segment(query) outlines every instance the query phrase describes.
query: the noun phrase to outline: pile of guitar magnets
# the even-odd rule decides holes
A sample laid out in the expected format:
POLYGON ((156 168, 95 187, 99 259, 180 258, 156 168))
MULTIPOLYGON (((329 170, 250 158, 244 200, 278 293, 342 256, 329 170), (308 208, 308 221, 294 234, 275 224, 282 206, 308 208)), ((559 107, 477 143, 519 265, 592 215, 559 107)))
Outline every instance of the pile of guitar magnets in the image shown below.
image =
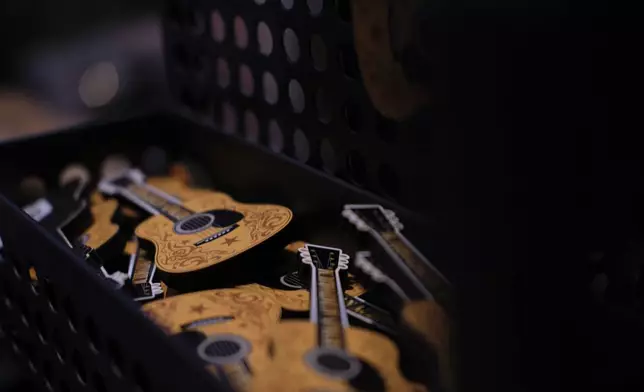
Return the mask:
MULTIPOLYGON (((88 189, 88 181, 78 178, 23 209, 80 255, 103 278, 142 306, 140 310, 170 336, 191 348, 214 377, 237 391, 446 391, 455 390, 450 351, 450 284, 402 234, 403 225, 392 211, 377 205, 346 205, 336 216, 361 247, 352 253, 324 243, 312 243, 293 230, 294 214, 287 206, 240 203, 222 190, 195 188, 181 169, 166 177, 148 177, 139 169, 128 167, 101 178, 96 189, 88 189)), ((29 271, 34 284, 38 284, 36 269, 29 271)))

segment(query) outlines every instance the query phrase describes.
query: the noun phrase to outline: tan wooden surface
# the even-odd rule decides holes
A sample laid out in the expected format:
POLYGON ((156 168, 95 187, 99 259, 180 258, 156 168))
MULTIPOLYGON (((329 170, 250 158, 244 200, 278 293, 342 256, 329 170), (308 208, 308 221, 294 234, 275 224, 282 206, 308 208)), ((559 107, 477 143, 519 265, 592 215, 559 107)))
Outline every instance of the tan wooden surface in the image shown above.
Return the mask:
MULTIPOLYGON (((313 323, 298 321, 284 321, 276 327, 273 336, 273 342, 274 352, 273 361, 264 372, 258 374, 253 380, 251 391, 353 391, 354 389, 345 381, 333 379, 318 374, 303 361, 305 354, 315 347, 317 343, 316 327, 313 323)), ((385 382, 386 391, 424 391, 425 388, 405 379, 398 368, 399 355, 396 346, 388 339, 380 334, 359 328, 352 327, 345 330, 346 350, 352 355, 366 362, 376 369, 385 382)))
POLYGON ((229 234, 218 239, 198 247, 193 244, 211 235, 215 234, 222 229, 213 227, 209 230, 193 234, 181 235, 175 233, 173 229, 174 223, 170 220, 163 216, 154 216, 141 223, 136 230, 136 235, 153 243, 156 249, 155 260, 158 268, 168 273, 181 273, 197 271, 225 261, 268 239, 283 229, 292 220, 292 213, 288 208, 275 205, 254 205, 238 203, 225 194, 212 192, 210 196, 202 197, 185 203, 185 207, 196 212, 203 212, 216 209, 225 209, 238 211, 244 215, 244 219, 238 223, 239 227, 229 234))

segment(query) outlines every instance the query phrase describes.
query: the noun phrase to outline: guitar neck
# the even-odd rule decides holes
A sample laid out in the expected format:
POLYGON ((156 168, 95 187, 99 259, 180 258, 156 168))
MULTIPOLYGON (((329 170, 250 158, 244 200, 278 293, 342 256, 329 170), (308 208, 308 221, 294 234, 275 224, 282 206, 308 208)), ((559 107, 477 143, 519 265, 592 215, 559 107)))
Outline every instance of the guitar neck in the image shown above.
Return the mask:
POLYGON ((347 312, 351 316, 382 331, 392 334, 395 334, 395 323, 390 313, 383 309, 359 297, 355 297, 345 294, 344 296, 347 312))
POLYGON ((122 196, 145 210, 153 215, 162 215, 175 222, 194 214, 194 212, 186 208, 182 205, 181 201, 150 185, 146 184, 140 184, 130 183, 123 187, 120 192, 122 196))
POLYGON ((434 299, 445 306, 449 306, 452 301, 451 291, 451 286, 448 280, 400 233, 393 231, 387 231, 385 232, 376 232, 372 233, 378 242, 395 262, 400 276, 400 281, 405 281, 410 284, 401 285, 410 299, 434 299))
POLYGON ((312 276, 311 297, 311 321, 317 324, 318 328, 318 345, 321 347, 338 348, 343 349, 345 345, 344 336, 344 329, 348 324, 347 314, 344 304, 343 292, 339 282, 339 278, 334 270, 313 268, 312 276))
POLYGON ((154 277, 155 272, 156 268, 152 260, 147 256, 147 252, 141 248, 138 254, 133 255, 135 258, 132 270, 130 274, 131 279, 133 284, 139 284, 150 283, 154 277))
POLYGON ((248 364, 245 359, 241 361, 217 366, 211 364, 210 371, 225 379, 234 391, 247 391, 251 383, 253 374, 251 372, 248 364))

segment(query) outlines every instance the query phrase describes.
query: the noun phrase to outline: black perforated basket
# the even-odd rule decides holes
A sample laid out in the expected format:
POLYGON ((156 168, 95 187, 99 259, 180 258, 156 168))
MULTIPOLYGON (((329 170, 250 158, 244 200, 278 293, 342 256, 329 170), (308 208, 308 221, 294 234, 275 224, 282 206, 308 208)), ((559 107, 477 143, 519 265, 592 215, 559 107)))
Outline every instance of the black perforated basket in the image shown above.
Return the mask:
MULTIPOLYGON (((187 158, 205 167, 212 182, 241 201, 282 203, 292 208, 296 216, 335 214, 339 220, 342 202, 382 203, 394 208, 389 202, 321 173, 317 173, 288 159, 234 137, 217 133, 175 116, 154 116, 107 125, 86 127, 37 138, 0 145, 0 175, 4 196, 0 197, 0 236, 4 241, 3 257, 0 263, 0 318, 1 338, 9 345, 34 384, 46 390, 66 391, 73 390, 119 391, 128 390, 153 391, 211 390, 217 388, 215 379, 203 370, 194 353, 176 345, 143 315, 136 304, 95 276, 90 266, 13 204, 21 200, 19 185, 24 178, 39 177, 50 188, 57 186, 59 174, 68 164, 82 162, 97 180, 101 164, 110 154, 125 157, 135 165, 145 166, 144 156, 149 149, 164 150, 170 160, 187 158), (33 284, 27 271, 33 266, 37 270, 38 282, 33 284), (35 164, 33 156, 47 156, 46 166, 40 158, 35 164)), ((328 222, 317 227, 309 225, 304 231, 309 238, 322 238, 332 244, 347 240, 334 237, 332 224, 328 222)), ((402 219, 407 220, 409 233, 423 229, 423 224, 405 209, 399 209, 402 219)))
POLYGON ((41 179, 48 189, 56 187, 61 170, 71 163, 83 163, 97 180, 102 161, 115 153, 140 166, 148 148, 163 149, 171 160, 189 159, 203 166, 215 186, 243 202, 279 203, 290 207, 297 216, 324 217, 324 224, 305 227, 307 237, 333 245, 343 241, 332 232, 344 203, 379 203, 396 210, 406 226, 406 235, 427 251, 424 238, 429 228, 413 211, 426 210, 421 186, 423 173, 413 169, 412 156, 423 153, 425 133, 397 131, 429 123, 426 116, 395 124, 377 114, 361 82, 353 42, 349 1, 257 1, 169 1, 164 26, 167 80, 178 103, 179 115, 154 116, 105 125, 95 125, 0 145, 0 235, 4 243, 4 255, 0 265, 0 336, 12 349, 35 386, 45 390, 148 391, 197 391, 224 388, 201 368, 193 353, 177 346, 141 314, 136 304, 98 279, 87 265, 15 206, 25 204, 18 185, 27 178, 41 179), (30 282, 28 270, 33 266, 38 271, 38 284, 30 282))
POLYGON ((644 347, 642 300, 642 132, 634 132, 642 121, 637 101, 643 84, 637 14, 604 2, 507 2, 410 1, 422 5, 413 26, 420 61, 407 71, 428 82, 429 106, 402 122, 387 121, 373 108, 357 68, 349 0, 168 0, 163 32, 167 82, 178 106, 159 115, 106 125, 95 125, 0 145, 0 232, 6 251, 0 264, 0 346, 9 346, 34 384, 45 390, 195 390, 222 388, 195 361, 194 354, 176 346, 142 316, 131 301, 98 281, 87 267, 16 208, 25 204, 18 187, 25 178, 39 177, 49 189, 56 187, 61 170, 69 163, 83 162, 97 179, 101 163, 109 154, 118 154, 143 167, 149 147, 162 148, 171 160, 190 159, 204 167, 213 185, 243 202, 281 203, 291 208, 297 217, 315 217, 305 229, 308 240, 336 244, 335 223, 343 203, 379 203, 396 211, 405 226, 405 233, 455 285, 459 310, 457 329, 463 390, 553 390, 574 388, 589 391, 621 390, 628 384, 642 391, 641 360, 644 347), (31 264, 38 269, 38 287, 30 284, 26 271, 31 264))

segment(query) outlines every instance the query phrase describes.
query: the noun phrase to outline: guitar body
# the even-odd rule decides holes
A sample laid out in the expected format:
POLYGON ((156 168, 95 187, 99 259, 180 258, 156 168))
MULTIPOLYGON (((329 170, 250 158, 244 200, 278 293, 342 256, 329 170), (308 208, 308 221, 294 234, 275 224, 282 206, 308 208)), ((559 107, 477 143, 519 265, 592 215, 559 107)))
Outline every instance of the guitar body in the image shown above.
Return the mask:
MULTIPOLYGON (((300 321, 284 321, 278 325, 273 334, 274 358, 269 370, 258 375, 253 381, 252 391, 343 391, 374 390, 368 386, 352 385, 351 381, 336 379, 323 375, 313 369, 305 359, 311 350, 317 346, 317 330, 314 324, 300 321)), ((397 348, 390 340, 380 334, 359 328, 351 327, 345 330, 346 351, 350 354, 377 371, 383 385, 375 390, 399 391, 423 391, 423 387, 410 382, 403 377, 397 366, 399 355, 397 348)), ((360 379, 360 374, 355 379, 360 379)))
POLYGON ((222 336, 238 336, 249 342, 251 349, 247 359, 253 374, 263 372, 270 362, 268 351, 270 333, 279 320, 281 313, 281 308, 271 298, 264 296, 260 293, 243 289, 220 289, 181 295, 148 303, 143 306, 143 311, 169 335, 175 335, 187 331, 199 331, 207 337, 222 336))
POLYGON ((277 303, 284 309, 292 311, 308 311, 309 307, 310 297, 308 291, 304 290, 281 290, 257 284, 243 285, 240 287, 253 291, 259 292, 270 298, 277 303))
MULTIPOLYGON (((137 236, 153 243, 156 247, 155 262, 160 270, 170 273, 186 273, 204 269, 225 261, 257 245, 281 231, 292 220, 292 213, 288 208, 275 205, 255 205, 238 203, 223 193, 211 192, 207 195, 184 203, 185 207, 199 214, 211 212, 214 217, 214 223, 224 227, 210 227, 204 230, 189 234, 179 234, 175 229, 177 224, 163 216, 157 215, 147 219, 138 226, 135 232, 137 236), (238 225, 225 235, 221 232, 233 226, 238 225), (218 237, 203 244, 196 245, 213 237, 218 237)), ((191 227, 192 222, 186 222, 185 226, 191 227)))
MULTIPOLYGON (((292 311, 309 311, 310 296, 309 291, 304 289, 294 290, 283 290, 256 284, 241 286, 253 290, 257 290, 272 298, 276 302, 284 309, 292 311)), ((357 297, 367 292, 366 289, 356 282, 353 282, 350 289, 345 290, 345 294, 353 297, 357 297)))
POLYGON ((94 221, 91 227, 82 234, 85 239, 84 244, 94 249, 98 249, 105 244, 117 234, 119 230, 119 226, 113 223, 112 219, 118 208, 118 202, 115 200, 106 200, 95 204, 91 207, 91 211, 94 221))

